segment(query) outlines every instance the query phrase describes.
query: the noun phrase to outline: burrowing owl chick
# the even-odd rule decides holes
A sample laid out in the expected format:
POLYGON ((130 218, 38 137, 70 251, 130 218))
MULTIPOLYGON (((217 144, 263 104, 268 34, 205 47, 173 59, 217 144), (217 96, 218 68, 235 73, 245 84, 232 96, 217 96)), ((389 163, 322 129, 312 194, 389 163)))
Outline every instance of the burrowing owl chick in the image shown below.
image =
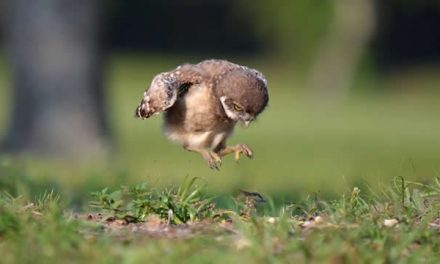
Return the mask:
POLYGON ((136 117, 144 119, 161 112, 165 112, 164 119, 164 132, 169 139, 181 145, 187 150, 200 153, 211 168, 220 169, 222 156, 235 152, 235 157, 238 161, 241 154, 251 158, 253 154, 251 149, 243 143, 231 146, 226 146, 226 141, 231 134, 237 121, 246 127, 264 110, 268 102, 267 82, 263 74, 256 70, 223 60, 206 60, 196 64, 184 64, 171 71, 158 74, 154 77, 150 86, 146 91, 135 113, 136 117))

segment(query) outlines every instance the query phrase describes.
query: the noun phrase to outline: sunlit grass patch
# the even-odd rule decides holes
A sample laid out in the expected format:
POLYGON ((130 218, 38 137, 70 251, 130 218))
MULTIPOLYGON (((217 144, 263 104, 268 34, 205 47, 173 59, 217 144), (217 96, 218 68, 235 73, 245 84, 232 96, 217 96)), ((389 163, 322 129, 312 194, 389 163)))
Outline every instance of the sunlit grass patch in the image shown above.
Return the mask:
POLYGON ((207 198, 202 186, 197 186, 197 178, 187 178, 178 189, 173 187, 158 189, 148 188, 146 184, 139 184, 132 187, 123 186, 121 189, 111 192, 106 188, 100 191, 91 193, 96 200, 91 202, 91 206, 96 208, 101 209, 119 219, 123 219, 127 222, 138 222, 143 221, 150 215, 155 215, 171 224, 175 224, 198 221, 211 217, 215 214, 214 208, 215 206, 212 202, 212 198, 207 198))
POLYGON ((389 184, 379 189, 353 187, 335 199, 324 199, 316 193, 294 203, 275 204, 269 196, 243 191, 234 200, 234 204, 228 207, 210 206, 211 201, 204 186, 196 184, 196 178, 187 178, 178 188, 148 188, 148 183, 127 187, 111 192, 104 190, 94 193, 93 211, 73 214, 65 205, 62 198, 50 190, 30 200, 22 196, 14 196, 4 192, 0 196, 0 251, 3 263, 30 262, 53 263, 68 259, 83 262, 95 261, 120 263, 125 261, 146 259, 170 262, 184 259, 189 262, 203 259, 216 263, 243 260, 254 262, 278 261, 323 262, 341 261, 356 262, 408 262, 421 261, 434 263, 438 260, 440 221, 439 215, 440 203, 440 182, 437 178, 428 184, 408 181, 401 177, 397 177, 389 184))

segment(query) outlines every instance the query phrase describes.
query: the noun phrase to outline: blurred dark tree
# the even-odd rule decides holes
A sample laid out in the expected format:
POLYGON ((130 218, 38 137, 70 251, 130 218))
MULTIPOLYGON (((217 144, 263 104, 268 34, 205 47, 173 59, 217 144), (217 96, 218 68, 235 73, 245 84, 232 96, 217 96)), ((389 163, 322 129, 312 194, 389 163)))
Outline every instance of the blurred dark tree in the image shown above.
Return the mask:
POLYGON ((344 99, 347 95, 352 87, 354 77, 367 50, 372 40, 376 25, 376 6, 374 0, 339 0, 334 1, 332 13, 333 17, 328 29, 315 52, 316 54, 306 81, 306 86, 313 91, 314 96, 319 97, 321 102, 337 103, 344 99))
POLYGON ((1 30, 5 27, 3 27, 4 19, 3 20, 5 13, 5 1, 0 1, 0 47, 3 42, 3 30, 1 30))
POLYGON ((440 59, 440 1, 436 0, 426 0, 422 1, 412 0, 390 0, 388 1, 378 1, 378 6, 380 25, 373 46, 374 54, 376 54, 376 60, 380 70, 387 71, 397 67, 418 64, 437 64, 440 59))
POLYGON ((251 54, 261 50, 262 41, 256 34, 256 30, 249 8, 237 8, 236 0, 217 0, 213 1, 199 0, 146 0, 110 0, 105 2, 107 10, 106 17, 107 24, 105 38, 108 48, 115 50, 130 51, 163 51, 179 53, 210 54, 219 55, 227 53, 238 53, 251 54))
POLYGON ((327 28, 332 15, 333 0, 278 0, 274 1, 258 0, 217 0, 213 1, 199 0, 147 0, 110 0, 105 2, 107 6, 107 24, 105 38, 108 49, 123 51, 162 51, 180 53, 191 53, 209 56, 221 56, 225 54, 269 54, 301 68, 306 68, 307 63, 313 57, 313 53, 327 28))
POLYGON ((87 157, 105 149, 108 143, 108 125, 105 113, 100 50, 98 46, 98 23, 99 11, 98 0, 8 0, 7 4, 5 41, 13 76, 13 104, 6 138, 3 144, 3 149, 10 152, 28 152, 52 156, 87 157))
MULTIPOLYGON (((317 62, 331 45, 322 44, 332 42, 330 39, 351 41, 344 36, 334 37, 345 30, 353 30, 347 35, 352 36, 356 46, 373 53, 358 52, 358 54, 377 54, 374 62, 386 68, 408 63, 436 61, 440 58, 439 37, 440 0, 392 0, 388 1, 370 0, 365 2, 375 5, 372 15, 376 20, 377 34, 373 35, 367 26, 357 25, 357 22, 348 22, 344 30, 340 21, 352 21, 365 16, 364 12, 343 7, 357 1, 313 0, 215 0, 211 1, 197 0, 108 0, 103 2, 106 6, 107 11, 106 44, 110 50, 161 52, 190 53, 206 56, 221 56, 225 54, 265 54, 273 56, 291 66, 293 70, 302 72, 304 76, 310 76, 309 71, 321 67, 317 62), (366 34, 357 35, 368 41, 358 41, 356 35, 356 26, 366 34), (371 38, 374 45, 369 44, 371 38), (349 28, 350 23, 354 28, 349 28)), ((362 57, 352 61, 362 61, 362 57)), ((354 54, 353 58, 362 56, 354 54)), ((342 44, 340 50, 345 50, 342 44)))

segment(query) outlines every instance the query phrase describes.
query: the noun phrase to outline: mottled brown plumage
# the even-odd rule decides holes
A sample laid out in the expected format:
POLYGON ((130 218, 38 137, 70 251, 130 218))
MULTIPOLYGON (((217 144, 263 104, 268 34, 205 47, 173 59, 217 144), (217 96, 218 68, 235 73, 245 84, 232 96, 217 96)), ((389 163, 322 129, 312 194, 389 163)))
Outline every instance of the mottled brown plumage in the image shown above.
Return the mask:
POLYGON ((145 93, 135 113, 137 117, 144 119, 163 111, 165 112, 164 129, 166 136, 171 140, 181 145, 186 149, 200 153, 208 163, 211 168, 219 169, 222 157, 234 152, 237 160, 241 154, 252 158, 252 151, 244 143, 233 146, 226 146, 226 141, 233 131, 235 124, 239 121, 246 126, 251 122, 264 110, 268 101, 267 82, 263 75, 256 70, 223 60, 207 60, 196 64, 184 64, 171 71, 158 74, 154 78, 149 88, 145 93))

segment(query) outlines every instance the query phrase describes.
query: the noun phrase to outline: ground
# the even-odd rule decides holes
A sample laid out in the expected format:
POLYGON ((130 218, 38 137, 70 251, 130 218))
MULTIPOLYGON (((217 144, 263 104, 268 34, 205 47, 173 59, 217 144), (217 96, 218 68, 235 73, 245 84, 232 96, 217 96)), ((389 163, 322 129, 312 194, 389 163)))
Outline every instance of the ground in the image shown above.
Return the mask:
POLYGON ((60 259, 74 262, 113 263, 142 263, 146 261, 165 263, 217 263, 245 261, 251 263, 281 262, 296 263, 312 262, 337 263, 435 263, 439 261, 438 251, 440 247, 439 237, 440 227, 439 209, 440 181, 424 184, 408 182, 401 178, 396 178, 393 185, 381 191, 380 195, 369 192, 365 194, 357 187, 335 200, 322 200, 315 194, 297 204, 286 204, 274 209, 269 197, 256 197, 241 193, 235 199, 235 208, 216 208, 196 183, 184 183, 177 190, 154 190, 143 187, 135 186, 109 192, 105 190, 94 194, 95 199, 88 213, 74 213, 62 205, 62 198, 50 191, 33 201, 28 201, 22 197, 13 197, 4 193, 0 197, 0 251, 3 263, 59 263, 60 259), (184 222, 177 221, 176 217, 184 217, 186 211, 190 215, 191 209, 198 208, 205 200, 207 207, 196 212, 184 222), (161 209, 166 209, 167 214, 161 215, 161 209), (149 200, 139 199, 148 196, 149 200))

